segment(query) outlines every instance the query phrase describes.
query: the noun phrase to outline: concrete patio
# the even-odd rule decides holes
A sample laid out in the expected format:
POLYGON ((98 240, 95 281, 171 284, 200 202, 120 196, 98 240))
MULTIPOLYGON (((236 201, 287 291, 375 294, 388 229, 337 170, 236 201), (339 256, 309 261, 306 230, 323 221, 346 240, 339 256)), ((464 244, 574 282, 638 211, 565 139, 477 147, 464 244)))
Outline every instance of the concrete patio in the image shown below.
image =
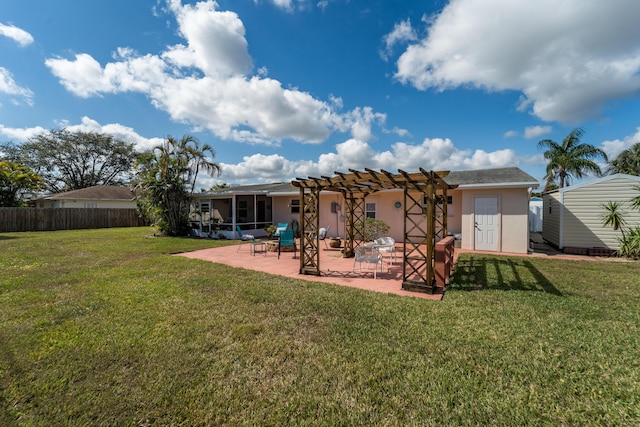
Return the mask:
MULTIPOLYGON (((372 270, 364 266, 361 273, 357 265, 353 272, 354 258, 343 258, 340 249, 328 248, 321 243, 319 247, 321 276, 305 275, 299 274, 300 262, 298 255, 294 260, 292 252, 282 252, 279 260, 277 252, 258 252, 253 256, 249 243, 245 242, 238 245, 231 245, 195 251, 176 255, 193 259, 197 259, 224 264, 231 266, 304 280, 319 282, 330 283, 341 286, 347 286, 377 292, 434 300, 441 300, 444 295, 434 295, 418 292, 406 291, 402 289, 402 244, 396 242, 396 258, 393 264, 389 264, 389 254, 384 254, 383 264, 384 268, 382 273, 378 270, 376 279, 374 279, 372 270)), ((540 236, 532 234, 531 249, 527 255, 518 254, 483 252, 493 255, 525 257, 529 256, 538 257, 549 257, 557 259, 595 261, 600 260, 625 261, 619 258, 609 258, 569 255, 561 253, 542 242, 540 236)), ((455 249, 454 261, 462 253, 484 253, 479 251, 455 249)))
POLYGON ((357 264, 354 273, 354 258, 343 258, 340 249, 326 248, 323 243, 319 244, 321 276, 299 274, 300 264, 299 253, 294 260, 292 252, 282 252, 279 260, 277 252, 258 252, 253 255, 249 243, 242 243, 239 249, 237 245, 232 245, 195 251, 177 255, 192 258, 224 264, 234 267, 242 268, 304 280, 329 283, 372 291, 433 300, 441 300, 444 295, 433 295, 402 290, 402 245, 396 244, 396 258, 393 264, 389 264, 389 254, 384 253, 383 266, 383 272, 377 271, 377 278, 374 279, 373 271, 364 263, 361 273, 357 264))

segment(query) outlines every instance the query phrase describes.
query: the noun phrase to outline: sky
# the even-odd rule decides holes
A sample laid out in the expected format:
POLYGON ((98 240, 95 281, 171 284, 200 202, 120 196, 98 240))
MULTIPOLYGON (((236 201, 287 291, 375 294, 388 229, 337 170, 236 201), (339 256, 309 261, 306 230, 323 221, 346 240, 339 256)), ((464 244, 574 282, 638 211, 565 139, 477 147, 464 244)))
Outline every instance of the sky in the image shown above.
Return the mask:
POLYGON ((169 136, 192 135, 215 149, 214 161, 221 165, 221 176, 200 176, 199 187, 287 181, 297 177, 328 176, 351 169, 419 170, 461 170, 517 166, 543 182, 546 164, 537 142, 546 138, 559 142, 577 126, 585 131, 582 141, 601 148, 612 158, 640 140, 640 24, 639 0, 433 0, 228 0, 208 1, 152 0, 2 0, 0 7, 0 142, 20 143, 47 130, 61 128, 106 133, 135 144, 139 150, 151 149, 169 136))

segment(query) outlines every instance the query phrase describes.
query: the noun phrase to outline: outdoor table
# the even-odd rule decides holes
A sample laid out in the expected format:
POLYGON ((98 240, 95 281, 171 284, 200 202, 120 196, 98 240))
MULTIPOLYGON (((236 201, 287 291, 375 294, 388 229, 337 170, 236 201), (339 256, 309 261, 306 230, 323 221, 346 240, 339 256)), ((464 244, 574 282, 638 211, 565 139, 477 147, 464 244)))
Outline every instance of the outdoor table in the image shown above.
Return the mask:
POLYGON ((264 241, 253 241, 255 242, 251 242, 251 253, 254 257, 256 253, 257 252, 263 252, 266 257, 266 245, 264 241))

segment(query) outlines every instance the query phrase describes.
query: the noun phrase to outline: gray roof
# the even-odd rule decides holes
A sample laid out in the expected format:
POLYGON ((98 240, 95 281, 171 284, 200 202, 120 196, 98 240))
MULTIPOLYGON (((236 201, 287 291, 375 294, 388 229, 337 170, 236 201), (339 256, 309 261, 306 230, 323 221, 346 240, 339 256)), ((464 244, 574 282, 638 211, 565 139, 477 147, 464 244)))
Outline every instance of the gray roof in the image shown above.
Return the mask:
POLYGON ((72 199, 79 200, 124 200, 129 201, 133 200, 135 196, 128 187, 120 186, 110 186, 101 185, 59 193, 43 197, 44 200, 68 200, 72 199))
POLYGON ((239 185, 201 193, 193 194, 196 196, 207 195, 205 196, 227 195, 237 193, 286 193, 293 192, 298 193, 299 189, 295 187, 289 182, 280 182, 276 183, 259 184, 239 185))
MULTIPOLYGON (((539 185, 537 180, 517 167, 504 168, 460 171, 453 171, 444 179, 449 185, 470 186, 521 186, 526 187, 539 185)), ((289 182, 281 182, 277 183, 242 185, 207 192, 194 194, 196 197, 201 196, 218 196, 242 193, 299 193, 299 188, 295 187, 289 182)))
POLYGON ((472 185, 476 186, 483 185, 511 185, 522 184, 523 186, 530 185, 539 185, 538 180, 520 169, 516 167, 511 167, 507 168, 485 169, 478 170, 452 171, 444 180, 450 185, 468 186, 472 185))

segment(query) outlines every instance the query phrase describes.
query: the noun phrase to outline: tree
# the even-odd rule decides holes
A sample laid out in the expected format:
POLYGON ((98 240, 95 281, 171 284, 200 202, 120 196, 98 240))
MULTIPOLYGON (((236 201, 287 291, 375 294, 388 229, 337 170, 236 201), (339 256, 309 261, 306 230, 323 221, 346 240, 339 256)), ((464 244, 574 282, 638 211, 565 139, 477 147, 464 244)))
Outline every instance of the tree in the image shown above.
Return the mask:
POLYGON ((193 193, 199 172, 203 170, 209 173, 220 173, 220 166, 207 158, 207 152, 212 159, 216 155, 212 147, 206 144, 202 145, 198 139, 190 135, 185 135, 179 140, 169 136, 162 145, 155 147, 153 152, 149 152, 141 155, 137 163, 138 172, 134 182, 135 186, 140 189, 139 206, 144 213, 155 220, 162 234, 171 236, 184 235, 188 232, 189 211, 193 193))
POLYGON ((13 162, 4 161, 0 161, 0 207, 16 207, 21 206, 25 195, 35 192, 40 191, 43 184, 43 179, 27 167, 13 162))
MULTIPOLYGON (((601 207, 604 211, 601 218, 604 227, 610 226, 615 231, 620 231, 622 236, 618 239, 619 243, 619 247, 617 251, 618 255, 633 258, 640 258, 640 226, 629 227, 625 216, 629 214, 623 210, 623 202, 616 202, 610 201, 605 204, 601 204, 601 207)), ((636 196, 629 201, 632 209, 640 210, 640 196, 636 196)), ((634 186, 635 190, 640 191, 640 186, 634 186)))
POLYGON ((615 160, 611 161, 607 171, 612 174, 616 173, 620 173, 638 176, 640 176, 640 143, 636 143, 631 147, 621 152, 615 160))
POLYGON ((542 140, 538 142, 538 148, 546 148, 544 154, 544 158, 549 161, 546 170, 546 181, 547 187, 559 179, 559 187, 562 188, 569 184, 568 180, 574 177, 581 178, 587 173, 592 173, 598 176, 602 176, 602 172, 595 160, 602 158, 605 162, 608 161, 607 155, 603 150, 588 144, 581 143, 580 140, 584 133, 583 129, 577 128, 570 132, 561 144, 549 139, 542 140))
POLYGON ((26 165, 42 177, 48 190, 54 193, 84 188, 99 185, 124 185, 128 183, 137 154, 134 148, 134 144, 118 140, 110 135, 91 132, 71 132, 63 128, 45 132, 30 139, 22 145, 16 145, 8 143, 0 146, 0 150, 5 153, 4 159, 26 165))

